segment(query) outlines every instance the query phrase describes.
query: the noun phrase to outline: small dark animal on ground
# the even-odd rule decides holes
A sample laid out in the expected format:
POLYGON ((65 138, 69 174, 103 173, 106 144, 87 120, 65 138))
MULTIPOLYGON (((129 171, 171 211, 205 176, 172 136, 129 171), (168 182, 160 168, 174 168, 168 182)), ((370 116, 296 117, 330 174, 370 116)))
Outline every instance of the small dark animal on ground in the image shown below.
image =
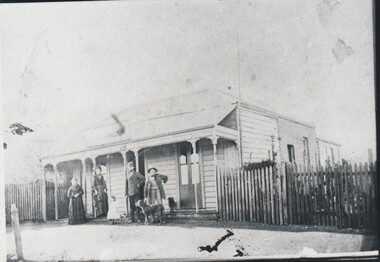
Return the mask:
POLYGON ((205 250, 209 252, 210 253, 214 251, 218 251, 218 246, 225 240, 229 237, 235 234, 229 230, 227 230, 227 234, 225 235, 221 238, 211 247, 210 245, 204 246, 202 246, 198 247, 198 251, 200 252, 205 250))
POLYGON ((153 223, 153 218, 155 215, 157 216, 159 220, 159 224, 165 223, 163 214, 164 206, 161 204, 150 205, 141 200, 140 200, 136 202, 136 206, 140 208, 141 208, 143 215, 144 213, 145 219, 145 225, 148 225, 150 219, 153 223))
POLYGON ((168 205, 170 209, 170 212, 173 213, 176 208, 176 202, 174 198, 173 197, 169 197, 168 200, 168 205))

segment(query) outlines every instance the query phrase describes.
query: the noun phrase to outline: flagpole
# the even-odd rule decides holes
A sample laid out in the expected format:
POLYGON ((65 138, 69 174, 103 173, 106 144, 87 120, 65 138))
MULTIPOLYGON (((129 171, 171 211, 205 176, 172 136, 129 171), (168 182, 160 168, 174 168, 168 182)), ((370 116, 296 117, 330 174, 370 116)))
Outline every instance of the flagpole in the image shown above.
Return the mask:
POLYGON ((240 164, 242 167, 243 163, 242 144, 242 138, 241 119, 241 97, 240 78, 240 56, 239 45, 240 47, 239 40, 239 1, 237 1, 237 12, 236 23, 237 51, 237 63, 238 91, 238 101, 237 108, 238 114, 237 112, 238 122, 238 131, 239 151, 240 164))

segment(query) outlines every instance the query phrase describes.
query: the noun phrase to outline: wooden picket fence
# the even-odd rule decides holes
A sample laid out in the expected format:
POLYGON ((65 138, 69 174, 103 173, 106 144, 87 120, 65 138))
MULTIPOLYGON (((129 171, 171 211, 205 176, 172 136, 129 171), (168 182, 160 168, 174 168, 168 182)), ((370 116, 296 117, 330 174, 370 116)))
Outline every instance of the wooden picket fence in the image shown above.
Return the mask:
POLYGON ((11 204, 16 204, 19 211, 19 217, 20 221, 43 221, 42 202, 42 181, 38 179, 35 183, 21 184, 5 184, 5 205, 6 223, 11 223, 11 214, 10 212, 11 204))
POLYGON ((230 220, 282 225, 292 224, 336 226, 340 228, 350 228, 371 229, 376 227, 377 211, 376 201, 378 192, 376 185, 376 165, 361 164, 352 166, 320 167, 314 169, 310 167, 306 168, 288 164, 284 170, 278 170, 276 166, 271 166, 256 168, 252 170, 218 168, 217 175, 218 205, 219 217, 224 220, 230 220))
POLYGON ((219 217, 224 220, 228 220, 258 222, 269 224, 284 224, 283 195, 283 179, 279 179, 273 167, 268 165, 268 167, 258 168, 253 170, 235 169, 219 169, 217 173, 218 189, 219 217))
MULTIPOLYGON (((35 182, 24 184, 5 184, 5 203, 6 223, 11 223, 11 214, 10 212, 11 204, 15 204, 18 209, 19 213, 19 218, 20 222, 31 221, 35 222, 39 221, 43 221, 43 205, 42 201, 43 187, 43 180, 38 180, 35 182)), ((55 199, 54 195, 55 191, 54 182, 46 181, 46 202, 47 200, 46 210, 47 220, 55 220, 55 199)), ((67 199, 65 199, 61 201, 60 200, 59 205, 62 205, 65 210, 67 199)), ((64 216, 66 214, 63 212, 64 216)))
POLYGON ((286 170, 288 201, 291 205, 288 210, 289 218, 289 223, 294 224, 319 225, 336 226, 340 228, 360 228, 370 229, 376 226, 377 209, 376 200, 377 196, 376 165, 364 163, 366 164, 340 166, 312 169, 307 169, 295 166, 288 166, 286 170))

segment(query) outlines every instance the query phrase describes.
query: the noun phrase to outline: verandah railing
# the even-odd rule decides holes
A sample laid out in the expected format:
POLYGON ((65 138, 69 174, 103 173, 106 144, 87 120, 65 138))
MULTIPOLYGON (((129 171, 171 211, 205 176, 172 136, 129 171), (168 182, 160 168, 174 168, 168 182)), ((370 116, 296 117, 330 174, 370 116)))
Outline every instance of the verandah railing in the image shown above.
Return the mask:
POLYGON ((370 229, 376 227, 377 210, 376 200, 377 195, 376 178, 376 164, 365 164, 328 167, 306 168, 294 165, 287 165, 283 172, 278 171, 275 166, 260 167, 251 170, 219 168, 217 174, 218 203, 219 217, 224 220, 247 221, 281 225, 285 224, 319 225, 336 226, 340 228, 361 228, 370 229))

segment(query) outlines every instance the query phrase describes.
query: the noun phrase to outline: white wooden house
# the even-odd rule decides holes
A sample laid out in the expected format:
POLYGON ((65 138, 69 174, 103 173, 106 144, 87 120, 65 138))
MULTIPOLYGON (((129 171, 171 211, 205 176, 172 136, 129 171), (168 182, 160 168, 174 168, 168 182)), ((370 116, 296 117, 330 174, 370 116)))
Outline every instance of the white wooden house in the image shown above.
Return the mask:
POLYGON ((341 162, 341 158, 340 153, 341 145, 337 143, 326 140, 325 139, 317 138, 317 142, 319 155, 319 159, 318 160, 319 164, 323 165, 323 166, 327 165, 331 165, 338 164, 341 162))
MULTIPOLYGON (((168 181, 164 186, 167 196, 176 198, 178 212, 183 211, 198 213, 206 212, 217 213, 217 200, 215 166, 236 167, 241 163, 258 162, 273 158, 280 163, 287 161, 305 164, 315 164, 318 158, 317 142, 315 127, 280 115, 245 101, 241 102, 241 114, 238 114, 237 99, 233 96, 218 90, 204 90, 129 108, 91 126, 83 134, 85 145, 81 149, 69 152, 50 154, 42 159, 43 166, 54 171, 50 178, 58 184, 63 180, 68 181, 73 176, 77 176, 85 191, 85 204, 89 217, 93 214, 91 183, 95 165, 101 164, 106 167, 105 177, 108 185, 109 195, 116 196, 119 212, 127 212, 125 196, 126 162, 135 161, 138 172, 145 174, 149 167, 157 167, 158 173, 168 176, 168 181)), ((58 192, 55 197, 56 205, 56 218, 61 218, 58 200, 58 192)), ((44 171, 44 179, 50 175, 44 171)))

